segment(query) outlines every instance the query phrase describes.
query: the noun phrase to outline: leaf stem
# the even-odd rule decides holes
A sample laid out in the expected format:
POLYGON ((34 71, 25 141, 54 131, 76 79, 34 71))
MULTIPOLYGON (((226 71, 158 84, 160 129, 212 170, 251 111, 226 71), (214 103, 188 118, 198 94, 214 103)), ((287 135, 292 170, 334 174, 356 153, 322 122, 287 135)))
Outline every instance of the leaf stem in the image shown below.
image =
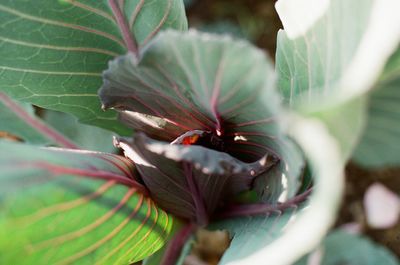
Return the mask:
POLYGON ((189 223, 183 227, 173 238, 168 244, 167 248, 164 255, 162 259, 161 265, 175 265, 181 253, 183 247, 188 239, 193 233, 196 228, 197 228, 195 224, 193 223, 189 223))
POLYGON ((204 226, 208 224, 208 216, 203 198, 201 195, 193 176, 193 167, 191 164, 187 163, 183 163, 183 167, 186 179, 196 210, 196 223, 201 226, 204 226))
POLYGON ((32 116, 5 94, 0 92, 0 101, 11 110, 20 118, 30 126, 36 130, 55 143, 62 147, 73 149, 79 149, 79 147, 71 141, 55 130, 44 123, 44 122, 37 118, 32 116))
POLYGON ((128 23, 124 14, 116 0, 109 0, 109 6, 110 6, 119 28, 127 48, 130 52, 134 53, 137 58, 138 55, 138 49, 136 40, 130 30, 128 23))
POLYGON ((304 202, 312 191, 312 187, 304 192, 292 198, 285 202, 275 205, 264 203, 260 203, 243 205, 232 205, 227 208, 221 213, 217 215, 217 219, 225 219, 229 218, 249 216, 260 215, 266 215, 275 212, 280 213, 285 210, 289 208, 297 207, 300 203, 304 202))

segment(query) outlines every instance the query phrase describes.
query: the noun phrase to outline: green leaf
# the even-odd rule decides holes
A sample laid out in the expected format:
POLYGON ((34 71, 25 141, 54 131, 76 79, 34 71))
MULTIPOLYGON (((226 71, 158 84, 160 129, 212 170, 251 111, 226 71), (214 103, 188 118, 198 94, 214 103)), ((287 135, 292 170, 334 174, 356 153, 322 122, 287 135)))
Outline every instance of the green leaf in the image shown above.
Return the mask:
POLYGON ((277 2, 276 7, 285 29, 278 32, 278 39, 276 57, 276 69, 278 73, 278 86, 286 103, 301 113, 319 118, 326 123, 331 132, 340 142, 344 161, 350 156, 362 132, 365 122, 366 102, 365 98, 357 99, 364 95, 374 84, 390 55, 396 48, 400 40, 400 17, 393 11, 400 8, 398 1, 394 0, 383 1, 375 0, 326 0, 322 1, 306 0, 301 1, 281 0, 277 2))
POLYGON ((0 131, 9 133, 10 135, 15 136, 29 143, 43 145, 51 143, 51 140, 47 138, 43 134, 36 130, 29 124, 17 114, 15 108, 19 109, 21 115, 27 116, 36 121, 36 119, 32 105, 25 103, 21 103, 15 102, 10 99, 6 96, 0 92, 0 131))
POLYGON ((96 127, 79 123, 76 118, 71 115, 64 113, 48 110, 43 114, 43 119, 49 124, 55 128, 64 135, 70 139, 83 149, 97 151, 107 152, 111 153, 115 153, 116 149, 113 144, 113 137, 115 133, 96 127))
POLYGON ((34 114, 34 110, 30 104, 17 102, 13 100, 0 91, 0 106, 1 110, 0 119, 0 130, 9 133, 11 135, 29 143, 43 145, 54 144, 63 147, 72 148, 74 149, 78 147, 71 141, 49 126, 34 114))
POLYGON ((286 210, 286 211, 278 213, 271 213, 266 216, 258 216, 228 219, 225 221, 219 222, 212 224, 211 229, 224 229, 228 230, 233 239, 232 240, 230 246, 224 254, 219 264, 220 265, 230 264, 230 262, 239 261, 244 257, 246 257, 260 250, 267 245, 270 244, 284 233, 284 227, 288 224, 289 220, 303 210, 304 205, 299 207, 295 204, 292 208, 286 210))
POLYGON ((281 110, 275 87, 275 77, 270 60, 265 54, 245 41, 236 41, 229 37, 191 31, 184 33, 168 30, 158 35, 141 53, 139 61, 130 54, 118 58, 110 63, 109 69, 104 72, 104 84, 99 93, 100 97, 105 108, 114 108, 120 111, 121 119, 129 126, 145 133, 158 140, 172 141, 190 131, 201 130, 216 136, 224 143, 225 152, 246 162, 253 162, 259 160, 266 154, 271 154, 282 159, 277 173, 280 179, 283 172, 291 183, 289 196, 293 195, 298 187, 298 176, 303 162, 301 154, 291 142, 283 134, 280 121, 281 110))
MULTIPOLYGON (((50 1, 46 0, 31 1, 27 0, 5 0, 0 3, 0 41, 1 45, 0 54, 0 89, 15 98, 46 108, 70 113, 79 118, 82 122, 102 127, 123 134, 130 134, 128 129, 116 121, 116 115, 113 111, 103 112, 100 108, 97 92, 102 83, 101 72, 107 68, 107 62, 111 60, 116 56, 126 53, 124 41, 107 1, 71 0, 50 1)), ((155 1, 147 0, 143 1, 127 0, 124 5, 124 10, 139 45, 144 44, 159 30, 169 27, 184 30, 187 26, 182 0, 159 0, 155 1)))
POLYGON ((233 237, 230 248, 226 252, 221 262, 223 264, 237 265, 242 264, 267 264, 282 265, 291 264, 317 246, 335 220, 335 215, 338 208, 344 184, 343 164, 337 143, 329 134, 326 127, 316 119, 306 119, 295 116, 290 121, 290 134, 302 148, 309 163, 315 184, 310 199, 301 205, 295 201, 288 201, 278 206, 269 205, 264 216, 256 217, 252 216, 232 219, 213 224, 214 228, 230 230, 233 237))
POLYGON ((343 161, 347 161, 351 155, 358 143, 359 139, 363 133, 365 128, 367 117, 367 107, 368 100, 367 96, 363 96, 335 105, 331 105, 317 111, 307 114, 312 117, 316 117, 324 122, 332 135, 337 139, 340 146, 343 158, 343 161))
MULTIPOLYGON (((386 248, 373 242, 364 236, 353 235, 340 230, 336 230, 329 234, 316 251, 321 253, 322 255, 321 265, 335 265, 339 264, 356 265, 379 265, 383 264, 388 265, 396 265, 400 264, 398 258, 386 248)), ((308 260, 312 254, 302 258, 300 261, 295 263, 295 265, 305 265, 310 264, 308 260)))
POLYGON ((276 57, 276 67, 278 74, 278 85, 287 103, 300 108, 314 109, 329 103, 348 100, 363 93, 372 87, 391 54, 395 51, 400 39, 400 18, 395 10, 399 8, 399 2, 395 0, 380 1, 376 0, 325 0, 321 1, 309 0, 298 1, 288 0, 281 0, 277 2, 276 7, 285 29, 278 32, 278 39, 276 57))
MULTIPOLYGON (((167 243, 160 249, 156 252, 150 256, 143 260, 143 265, 160 265, 163 258, 169 242, 171 242, 171 241, 176 234, 184 225, 182 222, 179 222, 179 219, 175 218, 168 238, 166 241, 167 243)), ((180 265, 178 262, 176 265, 180 265)))
POLYGON ((370 98, 368 106, 368 117, 366 127, 359 143, 353 155, 353 159, 358 163, 364 166, 369 167, 398 166, 400 163, 400 145, 398 144, 400 139, 400 52, 399 48, 388 62, 381 77, 370 94, 370 98))
POLYGON ((142 259, 158 250, 164 244, 172 225, 172 218, 141 193, 143 187, 133 181, 131 162, 125 158, 110 154, 82 151, 74 151, 62 149, 39 149, 29 146, 2 141, 0 145, 0 195, 0 264, 68 264, 76 262, 80 264, 128 264, 142 259))

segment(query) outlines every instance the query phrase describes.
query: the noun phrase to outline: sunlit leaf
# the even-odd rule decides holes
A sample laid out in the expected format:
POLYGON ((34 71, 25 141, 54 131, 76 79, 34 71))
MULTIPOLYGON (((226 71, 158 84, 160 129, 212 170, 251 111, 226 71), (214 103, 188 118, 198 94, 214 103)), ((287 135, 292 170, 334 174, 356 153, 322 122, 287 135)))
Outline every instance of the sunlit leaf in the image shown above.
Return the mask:
POLYGON ((228 230, 232 238, 231 244, 228 249, 224 254, 219 264, 222 265, 235 261, 239 261, 243 258, 248 256, 258 251, 278 238, 283 234, 287 225, 291 218, 295 218, 296 214, 299 214, 305 206, 292 205, 294 206, 283 212, 272 212, 263 216, 259 216, 227 219, 226 221, 214 223, 210 228, 223 229, 228 230))
MULTIPOLYGON (((39 0, 5 0, 0 3, 0 41, 1 45, 0 54, 1 59, 0 68, 0 89, 15 98, 29 102, 42 107, 70 113, 76 116, 83 122, 106 128, 122 134, 128 134, 128 129, 116 121, 116 115, 112 111, 106 112, 101 111, 97 95, 97 91, 101 85, 101 72, 107 68, 107 62, 116 56, 127 53, 124 40, 108 3, 121 1, 61 0, 57 1, 39 0)), ((160 30, 169 27, 182 30, 186 29, 187 25, 182 0, 146 0, 140 1, 126 0, 123 7, 130 25, 139 45, 146 43, 160 30)))
POLYGON ((2 141, 0 147, 0 216, 0 264, 69 264, 73 263, 86 264, 128 264, 142 259, 156 251, 164 244, 172 225, 172 218, 141 193, 144 189, 133 180, 131 162, 125 158, 109 154, 84 151, 71 151, 63 149, 39 149, 29 146, 2 141))
POLYGON ((366 110, 365 98, 359 100, 374 84, 389 57, 400 41, 400 18, 394 10, 398 10, 400 6, 398 1, 394 0, 381 1, 377 0, 323 0, 319 1, 305 0, 298 1, 288 0, 281 0, 277 2, 276 7, 285 29, 278 33, 276 60, 276 67, 278 74, 278 85, 285 102, 305 114, 317 116, 326 123, 331 132, 339 140, 342 150, 343 160, 347 159, 353 150, 361 134, 365 121, 366 110))

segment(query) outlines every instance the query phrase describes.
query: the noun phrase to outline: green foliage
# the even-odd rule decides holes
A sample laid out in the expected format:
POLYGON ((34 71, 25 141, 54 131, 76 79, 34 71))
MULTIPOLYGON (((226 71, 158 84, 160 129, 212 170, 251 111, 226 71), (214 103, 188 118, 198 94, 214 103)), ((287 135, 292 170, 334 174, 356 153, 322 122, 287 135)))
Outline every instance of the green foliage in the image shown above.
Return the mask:
MULTIPOLYGON (((0 55, 1 61, 0 70, 0 89, 15 98, 46 108, 70 113, 78 117, 82 122, 95 125, 112 130, 120 134, 128 134, 126 127, 116 121, 116 116, 114 112, 102 112, 97 96, 97 91, 101 85, 101 72, 107 68, 107 62, 119 55, 126 53, 124 41, 110 8, 106 0, 96 1, 83 0, 79 1, 67 0, 57 1, 39 0, 35 1, 25 0, 7 0, 0 3, 0 40, 1 44, 0 55)), ((186 30, 187 24, 182 1, 176 0, 139 1, 135 0, 126 0, 123 8, 127 16, 130 29, 134 34, 139 46, 143 45, 151 39, 153 35, 161 29, 170 27, 182 30, 186 30)))
POLYGON ((361 138, 360 144, 356 148, 353 158, 355 161, 366 167, 396 166, 400 164, 400 109, 400 48, 392 56, 388 62, 380 78, 371 93, 368 105, 368 115, 366 127, 361 138))
POLYGON ((28 143, 37 144, 43 145, 51 143, 51 140, 47 138, 40 132, 35 129, 17 114, 15 107, 22 111, 20 113, 34 120, 38 120, 35 117, 34 110, 31 104, 27 103, 18 103, 13 101, 9 98, 3 94, 0 94, 0 131, 6 132, 23 140, 28 143))
POLYGON ((365 1, 349 0, 322 1, 317 4, 310 1, 303 10, 313 10, 306 19, 302 16, 301 9, 296 9, 296 4, 281 0, 277 5, 285 30, 278 33, 276 60, 276 67, 278 74, 278 86, 287 105, 306 115, 317 117, 324 121, 340 143, 344 161, 350 156, 363 130, 366 118, 366 98, 362 94, 371 89, 391 52, 399 40, 396 36, 398 26, 390 25, 399 18, 391 10, 390 4, 395 6, 395 2, 385 3, 369 0, 365 1), (312 23, 308 27, 304 26, 309 19, 312 23), (375 55, 371 56, 370 50, 374 50, 375 55), (385 21, 386 27, 378 21, 385 21), (381 10, 391 11, 386 13, 381 10))
POLYGON ((270 213, 265 216, 259 216, 236 218, 230 219, 212 224, 210 228, 213 229, 224 229, 228 230, 232 239, 230 246, 223 256, 219 264, 220 265, 224 265, 237 260, 238 261, 258 251, 278 238, 283 234, 288 224, 289 220, 301 211, 303 209, 295 207, 282 213, 270 213))
POLYGON ((116 152, 116 149, 113 145, 113 137, 115 133, 96 127, 79 123, 76 118, 71 115, 64 113, 53 111, 48 110, 43 114, 43 119, 50 125, 56 129, 66 137, 70 139, 75 143, 82 149, 105 152, 114 153, 116 152))
MULTIPOLYGON (((313 255, 321 255, 322 257, 320 265, 335 265, 339 264, 354 265, 396 265, 400 264, 398 258, 392 253, 384 247, 375 243, 363 236, 353 235, 340 230, 335 230, 329 234, 316 251, 318 252, 313 255)), ((299 261, 294 264, 296 265, 305 265, 310 264, 308 261, 310 255, 304 257, 299 261)))
MULTIPOLYGON (((270 60, 261 52, 245 41, 236 41, 226 36, 222 37, 215 35, 191 31, 184 33, 173 31, 166 31, 153 40, 140 56, 140 62, 130 55, 118 58, 111 63, 109 69, 104 74, 105 83, 99 93, 104 107, 120 109, 122 119, 126 124, 155 138, 171 141, 190 130, 219 131, 224 135, 226 152, 244 161, 256 161, 268 152, 281 159, 280 168, 261 178, 268 180, 258 182, 263 187, 269 185, 269 175, 274 174, 279 180, 283 172, 289 181, 289 197, 297 192, 299 173, 303 162, 302 157, 294 144, 284 136, 279 119, 281 110, 275 89, 275 78, 270 60), (153 117, 163 120, 164 124, 158 123, 150 128, 149 124, 154 124, 153 117), (139 120, 133 113, 145 114, 139 120)), ((269 190, 281 189, 281 182, 277 181, 269 190)), ((262 191, 263 194, 270 195, 270 191, 262 191)))
MULTIPOLYGON (((138 133, 132 140, 120 140, 117 144, 133 147, 123 149, 133 154, 130 160, 112 154, 47 148, 37 149, 32 146, 0 141, 0 264, 129 264, 154 254, 145 264, 160 264, 164 244, 174 233, 173 218, 145 196, 148 191, 134 179, 137 172, 159 206, 202 225, 225 203, 241 191, 255 189, 264 201, 276 202, 283 191, 289 199, 298 192, 304 159, 296 143, 302 148, 314 178, 307 173, 307 182, 315 183, 312 199, 301 204, 299 200, 271 207, 266 216, 251 216, 225 220, 212 224, 212 228, 229 230, 233 239, 220 264, 264 259, 274 265, 290 263, 314 248, 333 222, 343 187, 342 167, 356 145, 365 126, 366 130, 354 155, 355 160, 366 166, 399 165, 400 149, 397 143, 400 131, 399 121, 400 49, 394 54, 377 82, 379 74, 399 40, 393 1, 357 0, 320 1, 307 17, 296 11, 294 1, 280 0, 277 5, 285 30, 279 31, 276 58, 277 83, 285 105, 281 107, 276 90, 275 74, 270 61, 262 52, 244 41, 194 31, 180 33, 188 28, 183 3, 179 0, 57 0, 5 0, 0 3, 0 90, 24 103, 11 103, 0 96, 0 129, 35 145, 59 144, 60 135, 43 134, 38 127, 47 125, 33 113, 31 104, 71 114, 82 122, 98 126, 122 135, 129 135, 132 128, 148 135, 138 133), (169 144, 176 138, 197 131, 223 135, 223 152, 196 145, 186 146, 169 144), (267 152, 280 160, 279 166, 269 170, 262 158, 267 152), (115 110, 103 111, 96 93, 101 84, 100 96, 103 107, 117 110, 126 126, 119 122, 115 110), (176 29, 157 34, 165 28, 176 29)), ((323 244, 323 264, 399 264, 387 251, 362 238, 338 231, 330 235, 323 244)), ((45 112, 44 119, 82 148, 113 152, 110 132, 78 124, 74 117, 54 112, 45 112)), ((190 249, 189 240, 179 262, 190 249)))
POLYGON ((1 150, 0 157, 0 198, 0 242, 0 264, 66 264, 76 262, 80 264, 91 264, 95 263, 106 264, 128 264, 142 259, 156 251, 163 245, 171 229, 173 220, 168 214, 159 208, 148 198, 141 194, 141 186, 125 186, 132 181, 132 165, 127 159, 109 154, 83 151, 66 151, 59 149, 38 149, 31 146, 1 141, 0 146, 1 150))

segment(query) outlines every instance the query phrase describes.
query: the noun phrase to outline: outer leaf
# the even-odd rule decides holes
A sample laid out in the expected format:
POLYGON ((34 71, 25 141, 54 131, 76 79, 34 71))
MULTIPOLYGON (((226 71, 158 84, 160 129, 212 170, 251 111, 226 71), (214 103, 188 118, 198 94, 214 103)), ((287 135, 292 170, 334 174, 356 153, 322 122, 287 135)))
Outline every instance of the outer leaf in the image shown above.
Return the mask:
POLYGON ((75 142, 79 146, 83 149, 113 153, 115 153, 116 149, 113 145, 113 137, 115 134, 109 131, 104 130, 100 128, 92 126, 79 123, 76 118, 71 115, 64 113, 49 110, 45 112, 44 117, 43 117, 47 123, 51 125, 67 137, 75 142))
POLYGON ((282 214, 255 218, 234 219, 218 225, 220 229, 229 228, 233 233, 232 249, 228 249, 222 260, 230 265, 261 264, 287 265, 292 264, 302 256, 316 247, 334 221, 344 183, 343 166, 339 149, 334 139, 330 137, 325 127, 320 122, 293 118, 290 129, 291 134, 303 149, 311 167, 315 180, 314 189, 310 199, 303 209, 298 213, 295 205, 282 214))
POLYGON ((172 218, 154 204, 151 200, 140 193, 141 187, 132 180, 132 165, 127 159, 110 154, 81 151, 71 151, 59 149, 37 149, 33 147, 5 142, 1 142, 0 165, 1 169, 0 176, 0 228, 0 264, 68 264, 72 263, 87 264, 129 264, 150 255, 162 246, 171 228, 172 218))
MULTIPOLYGON (((321 251, 322 259, 320 264, 325 265, 347 264, 350 265, 379 265, 383 264, 388 265, 398 265, 400 263, 396 256, 383 246, 374 243, 365 237, 349 234, 343 231, 337 230, 329 234, 317 251, 321 251)), ((306 256, 296 263, 296 265, 304 265, 311 264, 307 261, 310 256, 306 256)))
POLYGON ((400 8, 398 1, 394 0, 323 0, 319 1, 307 0, 298 1, 288 0, 279 0, 276 7, 286 30, 278 32, 278 40, 276 57, 278 77, 278 85, 287 104, 294 106, 300 111, 309 115, 317 116, 326 122, 330 131, 340 141, 345 161, 353 150, 363 128, 365 116, 365 101, 355 99, 370 89, 374 83, 388 58, 395 49, 400 39, 400 18, 394 11, 400 8), (351 122, 351 129, 348 120, 351 116, 357 123, 351 122))
MULTIPOLYGON (((127 52, 123 39, 129 33, 122 36, 106 0, 93 1, 89 0, 63 0, 55 1, 39 0, 35 1, 23 0, 5 0, 0 3, 0 40, 1 44, 0 55, 0 88, 13 97, 43 107, 70 113, 76 116, 83 122, 103 127, 125 135, 129 131, 115 120, 115 112, 102 112, 97 97, 97 91, 101 84, 101 72, 107 68, 107 62, 116 56, 127 52)), ((132 15, 132 30, 135 34, 138 44, 146 43, 159 30, 166 27, 172 27, 178 29, 186 29, 186 21, 181 0, 159 0, 155 1, 147 0, 140 1, 132 0, 126 0, 124 7, 124 11, 132 15)))
POLYGON ((276 5, 277 10, 284 26, 285 30, 278 33, 278 41, 276 59, 279 76, 278 84, 287 102, 292 105, 305 104, 312 108, 320 106, 327 102, 331 103, 337 100, 347 100, 359 95, 371 88, 387 60, 396 48, 400 39, 400 18, 396 11, 400 6, 399 2, 395 0, 323 0, 319 1, 307 0, 298 1, 290 0, 279 0, 276 5))
POLYGON ((30 104, 22 104, 13 100, 0 91, 0 106, 1 110, 0 123, 0 131, 4 131, 9 133, 14 136, 16 136, 29 143, 40 144, 55 144, 62 147, 74 148, 78 147, 74 143, 49 126, 40 119, 34 115, 34 110, 30 104))
POLYGON ((344 162, 348 160, 354 150, 365 128, 367 117, 367 105, 368 99, 366 95, 340 104, 328 106, 321 110, 309 114, 310 116, 318 118, 324 122, 332 135, 334 135, 340 146, 344 162))
POLYGON ((166 241, 167 243, 160 249, 156 252, 150 256, 143 260, 143 265, 160 265, 161 263, 169 243, 170 243, 173 238, 176 234, 184 225, 182 222, 179 222, 179 219, 174 219, 174 221, 170 231, 168 239, 166 241))
POLYGON ((138 61, 131 55, 120 57, 110 63, 110 68, 104 74, 104 84, 99 93, 105 108, 115 108, 121 111, 122 119, 130 126, 144 132, 157 139, 172 141, 188 131, 199 130, 210 132, 220 136, 225 145, 225 151, 239 159, 252 163, 269 153, 281 158, 279 177, 282 170, 293 183, 290 190, 291 196, 298 189, 297 177, 302 164, 301 154, 283 135, 279 124, 280 114, 279 102, 274 89, 274 73, 269 60, 262 52, 244 41, 234 41, 230 38, 190 31, 184 34, 172 31, 167 31, 158 35, 142 52, 138 61), (292 152, 285 152, 287 148, 292 152))
POLYGON ((0 131, 5 132, 24 140, 24 141, 35 144, 47 144, 51 142, 51 140, 47 138, 39 132, 31 127, 26 121, 21 119, 15 112, 14 110, 10 109, 10 101, 12 106, 16 106, 22 111, 24 111, 24 115, 26 115, 35 120, 34 114, 34 110, 31 104, 25 103, 19 103, 11 101, 9 98, 0 93, 0 131))
POLYGON ((297 213, 303 210, 304 206, 298 208, 297 205, 293 205, 293 208, 288 209, 284 212, 275 212, 271 213, 266 216, 248 217, 229 219, 225 221, 212 224, 211 229, 227 229, 230 233, 233 239, 228 249, 224 254, 219 264, 222 265, 237 261, 254 253, 261 250, 266 245, 270 244, 284 233, 286 227, 291 218, 295 217, 297 213))
POLYGON ((398 144, 400 139, 400 50, 399 48, 396 53, 391 58, 385 68, 379 81, 378 81, 370 95, 370 99, 368 109, 368 121, 360 143, 357 147, 353 156, 354 160, 364 166, 368 167, 395 166, 400 164, 400 145, 398 144))

